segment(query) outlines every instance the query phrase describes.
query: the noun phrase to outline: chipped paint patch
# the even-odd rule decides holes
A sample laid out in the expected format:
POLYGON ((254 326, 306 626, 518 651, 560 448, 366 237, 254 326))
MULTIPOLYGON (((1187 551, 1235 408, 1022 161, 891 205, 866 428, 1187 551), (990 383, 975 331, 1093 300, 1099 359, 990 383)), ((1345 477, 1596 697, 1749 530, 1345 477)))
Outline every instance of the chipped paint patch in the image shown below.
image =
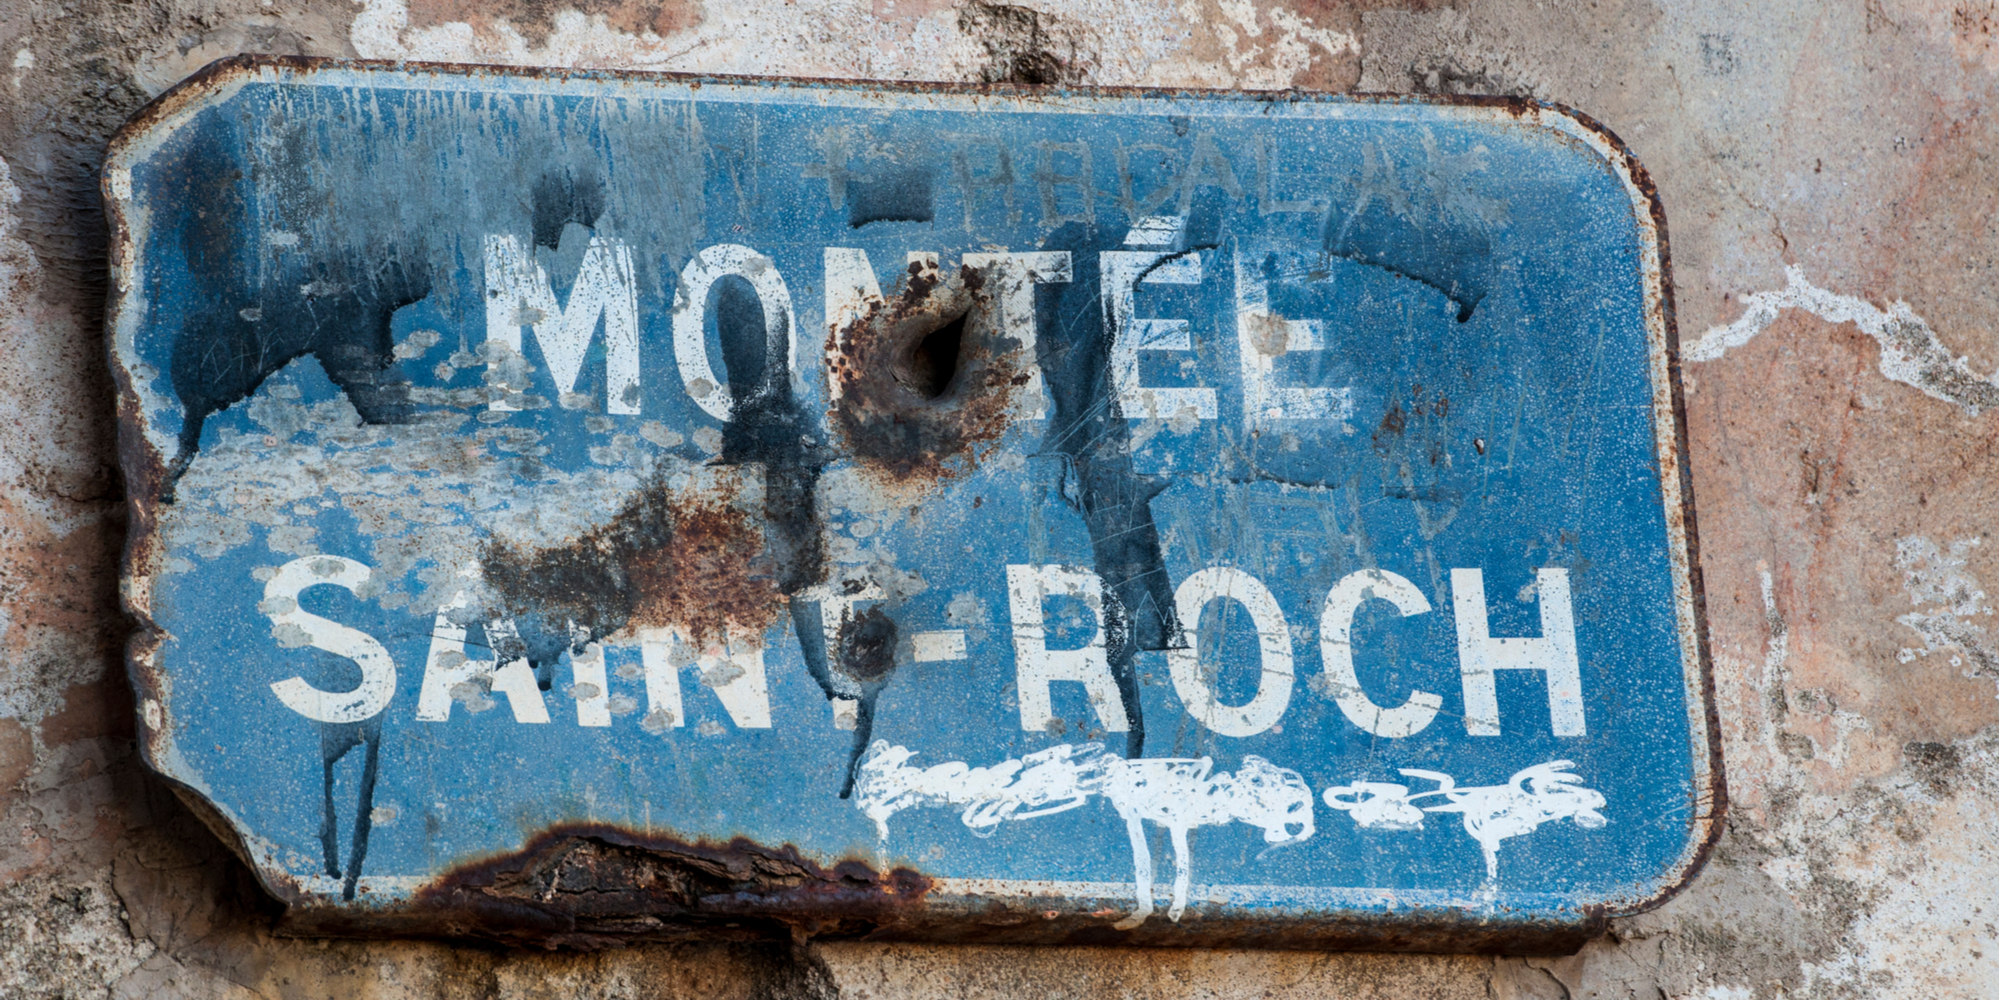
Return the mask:
POLYGON ((1837 294, 1814 285, 1797 265, 1788 266, 1785 289, 1756 293, 1745 299, 1745 312, 1734 322, 1711 328, 1681 353, 1684 362, 1704 362, 1719 359, 1728 351, 1747 343, 1774 322, 1785 308, 1803 310, 1831 323, 1851 323, 1880 344, 1879 370, 1888 379, 1917 388, 1928 396, 1959 406, 1968 415, 1977 415, 1993 408, 2000 399, 2000 387, 1992 376, 1982 376, 1972 370, 1964 357, 1953 357, 1927 322, 1900 299, 1883 309, 1857 297, 1837 294))
POLYGON ((1974 621, 1980 617, 1990 618, 1996 613, 1987 594, 1968 571, 1968 563, 1983 540, 1976 536, 1953 541, 1943 547, 1924 536, 1910 536, 1897 541, 1896 566, 1904 575, 1904 588, 1915 610, 1896 617, 1898 622, 1914 631, 1924 640, 1920 648, 1903 648, 1897 657, 1904 663, 1940 652, 1950 652, 1950 665, 1963 668, 1966 677, 1988 677, 1996 675, 1996 658, 1987 627, 1974 621))
MULTIPOLYGON (((533 3, 495 13, 474 11, 466 5, 403 0, 361 0, 347 37, 356 54, 366 58, 534 66, 559 66, 882 79, 971 79, 989 82, 1137 84, 1166 81, 1159 73, 1189 41, 1193 25, 1166 7, 1136 9, 1106 0, 1065 5, 1055 12, 1008 4, 905 4, 879 19, 860 17, 847 4, 752 0, 704 9, 700 16, 640 18, 629 5, 604 8, 585 2, 541 13, 533 3), (838 21, 840 45, 828 47, 825 23, 838 21)), ((1281 34, 1282 46, 1303 47, 1317 36, 1303 27, 1281 34)), ((1235 81, 1223 74, 1209 84, 1226 87, 1235 81)), ((1322 44, 1339 45, 1339 38, 1327 35, 1322 44)))

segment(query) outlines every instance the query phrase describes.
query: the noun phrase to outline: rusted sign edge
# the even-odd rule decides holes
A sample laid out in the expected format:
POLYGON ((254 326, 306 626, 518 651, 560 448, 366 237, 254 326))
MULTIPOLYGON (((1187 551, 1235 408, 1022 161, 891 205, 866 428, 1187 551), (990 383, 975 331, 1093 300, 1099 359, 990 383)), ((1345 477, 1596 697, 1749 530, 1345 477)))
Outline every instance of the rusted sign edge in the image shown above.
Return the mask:
MULTIPOLYGON (((130 159, 151 133, 248 82, 290 76, 297 83, 324 71, 394 72, 410 77, 526 79, 538 81, 780 87, 920 97, 996 98, 1050 110, 1082 100, 1120 99, 1290 105, 1418 104, 1491 111, 1591 149, 1617 173, 1632 200, 1642 259, 1656 453, 1668 535, 1693 756, 1693 797, 1688 839, 1677 863, 1629 896, 1564 908, 1577 919, 1554 922, 1503 909, 1478 913, 1422 906, 1336 919, 1269 906, 1239 918, 1205 916, 1197 933, 1170 927, 1118 933, 1076 905, 1088 900, 1070 896, 1034 926, 1020 927, 1019 907, 995 913, 996 897, 954 878, 934 887, 918 872, 858 873, 846 861, 824 870, 832 881, 884 886, 901 901, 896 917, 806 931, 827 936, 1035 942, 1166 944, 1199 942, 1254 947, 1368 947, 1388 950, 1535 953, 1575 950, 1609 918, 1654 909, 1690 883, 1716 845, 1727 803, 1691 480, 1666 216, 1657 188, 1630 148, 1598 120, 1561 104, 1519 97, 1227 91, 1195 88, 1079 87, 1046 88, 1011 84, 924 83, 562 69, 248 55, 220 59, 160 95, 131 118, 110 141, 101 183, 111 232, 112 303, 107 312, 107 351, 118 396, 120 461, 127 485, 128 532, 120 597, 137 627, 126 651, 145 759, 254 870, 270 892, 288 905, 296 932, 508 937, 511 928, 563 920, 559 915, 491 912, 461 923, 442 919, 440 895, 464 872, 520 861, 522 870, 563 831, 548 830, 516 852, 437 877, 414 902, 351 911, 329 906, 252 859, 262 851, 175 766, 172 740, 155 696, 170 679, 158 674, 152 659, 163 634, 151 616, 150 583, 155 562, 153 505, 165 480, 166 466, 143 432, 143 397, 119 358, 120 328, 137 293, 134 230, 143 223, 130 217, 130 159)), ((697 932, 724 933, 750 927, 762 913, 797 931, 840 919, 822 911, 810 919, 777 894, 723 926, 690 925, 697 932)), ((578 944, 649 936, 638 929, 564 932, 544 925, 531 939, 578 944)), ((798 858, 792 848, 731 844, 745 858, 798 858)), ((700 845, 694 855, 713 858, 716 845, 700 845)), ((651 840, 627 832, 606 842, 651 840)))

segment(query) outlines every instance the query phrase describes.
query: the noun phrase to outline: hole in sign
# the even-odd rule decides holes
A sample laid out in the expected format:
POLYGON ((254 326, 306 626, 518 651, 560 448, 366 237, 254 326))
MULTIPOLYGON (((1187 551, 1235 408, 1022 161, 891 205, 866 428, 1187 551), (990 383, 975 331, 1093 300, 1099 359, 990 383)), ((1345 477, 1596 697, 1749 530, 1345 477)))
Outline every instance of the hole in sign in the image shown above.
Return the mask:
POLYGON ((957 374, 959 357, 968 313, 961 313, 930 333, 917 339, 905 363, 896 374, 898 382, 928 400, 935 400, 947 395, 957 374))

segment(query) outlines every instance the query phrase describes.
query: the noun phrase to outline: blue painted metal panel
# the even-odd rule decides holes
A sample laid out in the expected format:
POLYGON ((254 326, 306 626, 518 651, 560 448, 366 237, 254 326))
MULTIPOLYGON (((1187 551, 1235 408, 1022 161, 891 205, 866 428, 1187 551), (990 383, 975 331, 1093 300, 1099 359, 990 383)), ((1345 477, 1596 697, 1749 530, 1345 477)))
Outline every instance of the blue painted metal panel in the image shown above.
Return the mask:
POLYGON ((1608 132, 1551 106, 1193 94, 1020 92, 244 61, 211 70, 140 116, 113 148, 105 185, 118 228, 113 338, 134 514, 128 601, 145 626, 131 652, 148 761, 212 813, 303 927, 439 929, 568 940, 788 924, 814 933, 1452 948, 1546 947, 1660 899, 1693 873, 1721 809, 1679 434, 1661 218, 1642 173, 1608 132))

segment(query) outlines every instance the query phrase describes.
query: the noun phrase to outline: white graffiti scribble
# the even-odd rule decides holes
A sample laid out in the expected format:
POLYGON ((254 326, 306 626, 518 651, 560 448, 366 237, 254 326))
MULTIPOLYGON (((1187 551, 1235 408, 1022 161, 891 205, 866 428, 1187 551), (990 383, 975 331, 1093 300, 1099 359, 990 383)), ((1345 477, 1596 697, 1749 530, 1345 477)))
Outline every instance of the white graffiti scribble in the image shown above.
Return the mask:
POLYGON ((1498 880, 1498 849, 1504 840, 1531 832, 1546 823, 1565 818, 1584 828, 1604 827, 1608 820, 1598 810, 1606 804, 1604 795, 1583 785, 1570 760, 1557 760, 1517 771, 1504 785, 1459 787, 1453 777, 1433 770, 1401 769, 1404 776, 1432 781, 1439 787, 1412 794, 1408 786, 1394 783, 1361 781, 1326 789, 1322 794, 1327 806, 1346 812, 1360 827, 1390 830, 1421 829, 1424 813, 1462 813, 1463 828, 1483 849, 1489 890, 1498 880), (1424 799, 1442 799, 1420 805, 1424 799))
POLYGON ((858 770, 854 793, 856 804, 876 825, 879 838, 888 838, 888 821, 895 813, 918 806, 963 806, 961 821, 978 836, 989 837, 1001 822, 1052 814, 1081 806, 1101 788, 1108 761, 1118 758, 1103 752, 1103 744, 1060 745, 987 767, 972 767, 956 760, 921 769, 907 765, 916 752, 878 740, 872 744, 858 770))
POLYGON ((909 765, 916 752, 877 740, 861 763, 853 793, 857 806, 876 824, 879 836, 888 838, 888 820, 897 812, 922 805, 959 808, 961 821, 977 835, 988 836, 1003 822, 1043 816, 1075 808, 1096 797, 1107 801, 1125 822, 1134 862, 1137 909, 1116 927, 1135 928, 1153 913, 1153 862, 1144 824, 1149 821, 1167 829, 1175 854, 1175 876, 1169 918, 1178 922, 1185 909, 1192 865, 1187 833, 1193 828, 1240 821, 1263 829, 1266 842, 1285 845, 1309 839, 1315 831, 1311 793, 1300 774, 1247 754, 1236 772, 1212 773, 1212 758, 1125 759, 1104 750, 1102 744, 1060 745, 983 768, 952 761, 924 768, 909 765))

